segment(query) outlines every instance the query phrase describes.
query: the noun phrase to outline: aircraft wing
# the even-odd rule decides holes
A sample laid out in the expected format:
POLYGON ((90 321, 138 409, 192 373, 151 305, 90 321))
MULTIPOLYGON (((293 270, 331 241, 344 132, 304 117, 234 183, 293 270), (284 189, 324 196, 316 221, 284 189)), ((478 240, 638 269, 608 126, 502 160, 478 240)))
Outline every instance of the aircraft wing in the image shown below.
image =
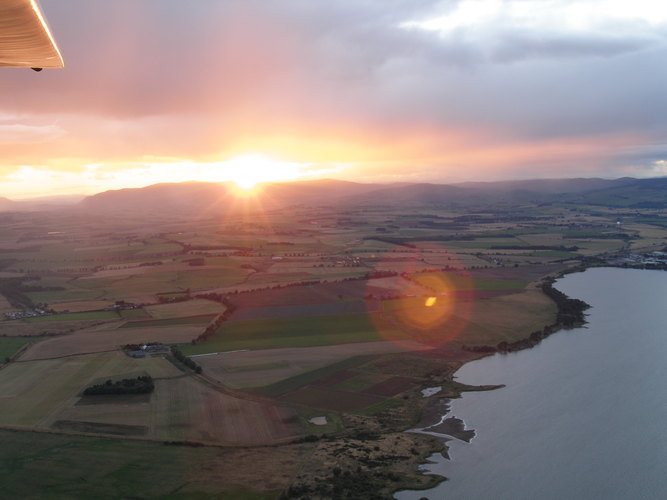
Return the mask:
POLYGON ((36 68, 61 68, 65 65, 36 0, 0 0, 0 66, 36 68))

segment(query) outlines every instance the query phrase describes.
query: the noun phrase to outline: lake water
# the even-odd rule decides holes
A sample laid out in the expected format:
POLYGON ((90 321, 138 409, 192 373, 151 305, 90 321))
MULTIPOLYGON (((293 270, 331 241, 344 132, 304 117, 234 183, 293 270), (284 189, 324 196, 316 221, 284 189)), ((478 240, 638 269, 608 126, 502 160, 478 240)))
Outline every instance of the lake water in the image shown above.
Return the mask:
POLYGON ((425 469, 450 478, 430 491, 398 493, 396 499, 409 500, 425 497, 436 499, 667 499, 667 272, 609 268, 595 268, 560 279, 555 286, 572 298, 579 298, 590 304, 587 327, 555 333, 535 348, 505 355, 496 355, 467 364, 456 375, 459 381, 469 384, 507 384, 505 388, 490 392, 464 393, 463 397, 452 402, 450 415, 460 418, 478 434, 470 443, 455 440, 449 441, 451 461, 433 455, 436 462, 425 469))

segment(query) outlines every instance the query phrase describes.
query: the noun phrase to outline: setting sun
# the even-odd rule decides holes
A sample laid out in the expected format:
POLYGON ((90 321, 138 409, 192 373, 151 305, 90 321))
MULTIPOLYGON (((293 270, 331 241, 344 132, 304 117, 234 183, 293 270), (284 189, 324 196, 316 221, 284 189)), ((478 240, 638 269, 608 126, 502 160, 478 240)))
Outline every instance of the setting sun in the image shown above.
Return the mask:
POLYGON ((259 183, 276 181, 293 180, 300 176, 299 167, 293 163, 281 161, 262 155, 256 154, 238 156, 231 159, 224 163, 229 170, 228 178, 232 181, 240 188, 246 190, 250 190, 259 183))

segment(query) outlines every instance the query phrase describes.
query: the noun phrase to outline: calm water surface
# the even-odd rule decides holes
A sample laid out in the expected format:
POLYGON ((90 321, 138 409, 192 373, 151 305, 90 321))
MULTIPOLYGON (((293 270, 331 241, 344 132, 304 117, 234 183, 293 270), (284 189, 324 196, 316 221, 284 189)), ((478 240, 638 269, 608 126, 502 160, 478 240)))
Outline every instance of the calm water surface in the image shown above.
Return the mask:
POLYGON ((456 374, 459 381, 470 384, 507 384, 506 388, 484 393, 466 393, 452 404, 450 415, 464 419, 468 428, 476 429, 477 435, 470 443, 450 441, 451 462, 434 455, 436 462, 426 469, 450 478, 435 489, 424 492, 400 492, 395 498, 402 500, 417 499, 424 496, 435 499, 667 499, 667 272, 603 268, 598 268, 566 276, 555 285, 570 297, 583 299, 590 304, 587 327, 554 334, 535 348, 506 355, 497 355, 467 364, 456 374))

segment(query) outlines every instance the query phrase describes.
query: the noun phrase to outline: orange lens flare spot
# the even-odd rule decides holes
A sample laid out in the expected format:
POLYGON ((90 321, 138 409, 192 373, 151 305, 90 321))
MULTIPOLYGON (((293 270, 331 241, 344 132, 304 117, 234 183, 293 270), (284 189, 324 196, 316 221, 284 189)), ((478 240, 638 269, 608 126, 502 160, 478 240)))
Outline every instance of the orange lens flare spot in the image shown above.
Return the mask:
POLYGON ((452 303, 443 297, 439 300, 434 295, 426 298, 400 300, 396 307, 396 317, 404 325, 422 330, 431 330, 446 323, 448 319, 452 314, 452 303))
POLYGON ((375 258, 371 263, 377 271, 397 273, 393 276, 369 280, 366 286, 369 311, 376 312, 371 317, 378 334, 382 337, 410 349, 422 348, 413 346, 439 347, 455 341, 469 328, 471 310, 475 300, 475 280, 453 253, 442 245, 421 244, 417 247, 389 249, 382 254, 376 252, 370 255, 375 258))

